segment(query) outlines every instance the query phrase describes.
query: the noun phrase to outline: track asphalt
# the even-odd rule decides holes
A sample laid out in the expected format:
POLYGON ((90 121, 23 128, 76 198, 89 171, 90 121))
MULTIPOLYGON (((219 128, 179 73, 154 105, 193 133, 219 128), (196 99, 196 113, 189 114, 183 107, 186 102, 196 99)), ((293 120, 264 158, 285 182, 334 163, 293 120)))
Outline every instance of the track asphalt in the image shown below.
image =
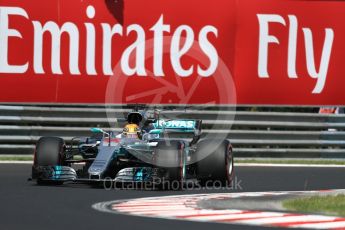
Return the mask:
POLYGON ((281 191, 299 191, 308 190, 341 189, 345 188, 345 168, 326 168, 300 167, 296 168, 286 167, 236 167, 237 190, 223 191, 218 189, 206 190, 178 191, 149 191, 127 190, 112 190, 108 191, 100 188, 92 188, 87 185, 77 185, 67 184, 59 187, 47 186, 37 186, 32 182, 26 181, 30 174, 31 166, 27 164, 0 164, 0 200, 1 204, 0 215, 0 229, 8 230, 13 229, 77 229, 162 229, 166 230, 173 229, 214 229, 271 229, 271 228, 218 224, 158 219, 112 214, 99 212, 91 208, 93 204, 105 201, 146 197, 193 194, 201 193, 242 192, 281 191))

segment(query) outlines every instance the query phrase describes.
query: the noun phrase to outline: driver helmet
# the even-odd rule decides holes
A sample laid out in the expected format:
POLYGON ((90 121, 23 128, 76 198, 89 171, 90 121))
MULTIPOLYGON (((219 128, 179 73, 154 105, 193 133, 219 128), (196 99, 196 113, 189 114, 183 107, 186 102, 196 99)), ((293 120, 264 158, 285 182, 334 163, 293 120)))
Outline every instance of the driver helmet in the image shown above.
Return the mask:
POLYGON ((128 138, 139 138, 140 129, 138 125, 136 124, 128 124, 124 127, 123 132, 123 134, 128 138))

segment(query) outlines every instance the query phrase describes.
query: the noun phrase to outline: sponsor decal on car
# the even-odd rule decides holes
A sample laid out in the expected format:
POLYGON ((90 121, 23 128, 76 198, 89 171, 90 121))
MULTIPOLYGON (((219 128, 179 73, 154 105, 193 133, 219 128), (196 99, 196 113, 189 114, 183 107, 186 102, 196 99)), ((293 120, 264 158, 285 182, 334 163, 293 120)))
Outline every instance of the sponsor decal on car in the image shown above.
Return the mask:
POLYGON ((194 129, 195 127, 195 121, 191 120, 171 120, 169 121, 159 120, 155 125, 156 128, 176 129, 194 129))

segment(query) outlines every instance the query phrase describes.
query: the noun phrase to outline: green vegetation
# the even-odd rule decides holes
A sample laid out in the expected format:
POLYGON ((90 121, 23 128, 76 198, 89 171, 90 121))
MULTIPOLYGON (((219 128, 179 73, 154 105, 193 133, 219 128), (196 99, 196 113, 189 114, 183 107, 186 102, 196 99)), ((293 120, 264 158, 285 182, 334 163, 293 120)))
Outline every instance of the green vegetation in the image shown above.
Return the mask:
POLYGON ((235 159, 235 164, 238 163, 245 163, 264 164, 300 164, 311 165, 309 164, 318 165, 345 165, 345 160, 337 160, 317 159, 270 159, 245 159, 241 158, 243 159, 235 159))
MULTIPOLYGON (((237 159, 235 157, 235 164, 241 163, 258 164, 293 164, 312 165, 310 164, 317 165, 345 165, 345 159, 343 160, 339 160, 317 159, 272 159, 256 158, 258 159, 251 158, 247 159, 243 158, 237 159)), ((33 155, 0 155, 0 161, 33 161, 33 155)), ((76 160, 80 160, 83 158, 80 156, 74 156, 75 161, 76 160)))
MULTIPOLYGON (((300 164, 311 165, 309 164, 318 165, 345 165, 345 159, 343 160, 339 160, 317 159, 266 159, 261 158, 255 159, 247 159, 243 158, 237 159, 235 157, 235 164, 238 163, 244 163, 265 164, 300 164)), ((33 155, 0 155, 0 161, 33 161, 33 155)), ((83 158, 80 156, 75 156, 74 159, 76 160, 80 160, 83 158)))
POLYGON ((333 215, 341 216, 345 216, 345 197, 344 193, 339 195, 333 196, 317 196, 311 197, 292 200, 290 200, 283 202, 283 206, 289 210, 295 211, 315 213, 323 213, 333 215))
MULTIPOLYGON (((3 161, 33 161, 33 155, 0 155, 0 162, 3 161)), ((81 160, 82 158, 82 156, 74 156, 74 160, 81 160)))
POLYGON ((0 155, 0 161, 33 161, 33 156, 31 155, 23 155, 25 156, 17 155, 0 155))

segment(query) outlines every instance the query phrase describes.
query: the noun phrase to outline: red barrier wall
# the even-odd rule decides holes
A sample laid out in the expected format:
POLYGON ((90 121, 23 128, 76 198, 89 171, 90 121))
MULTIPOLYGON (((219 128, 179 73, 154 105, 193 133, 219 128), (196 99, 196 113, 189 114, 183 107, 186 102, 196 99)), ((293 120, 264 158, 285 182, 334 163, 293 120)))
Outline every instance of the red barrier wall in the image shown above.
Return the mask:
POLYGON ((168 0, 147 0, 143 1, 131 0, 69 0, 32 1, 1 0, 0 8, 0 102, 134 103, 213 104, 275 104, 279 105, 292 104, 310 105, 333 104, 343 105, 345 101, 345 94, 343 89, 345 74, 344 62, 345 58, 345 2, 339 1, 240 0, 216 0, 212 2, 193 0, 184 1, 168 0))

